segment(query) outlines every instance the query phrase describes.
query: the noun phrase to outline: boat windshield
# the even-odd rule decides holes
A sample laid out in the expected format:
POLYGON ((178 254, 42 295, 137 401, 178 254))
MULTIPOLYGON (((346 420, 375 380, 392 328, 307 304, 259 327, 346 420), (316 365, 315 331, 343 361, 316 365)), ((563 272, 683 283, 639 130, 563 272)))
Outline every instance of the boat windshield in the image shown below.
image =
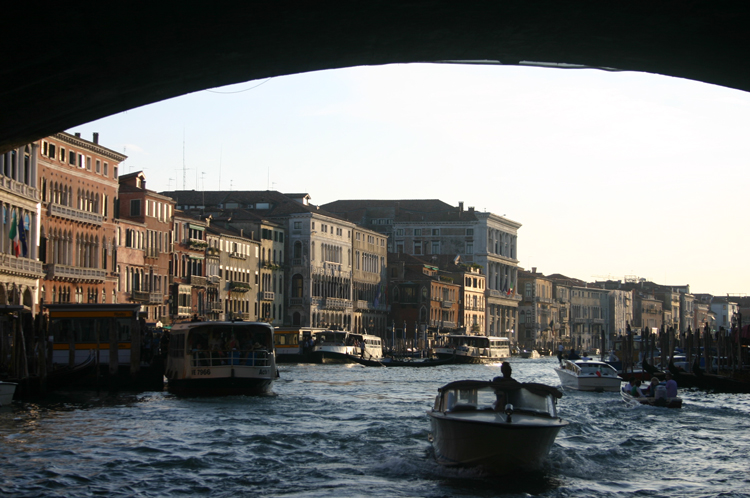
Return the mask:
POLYGON ((548 394, 538 394, 523 388, 508 390, 496 389, 490 386, 486 387, 463 389, 459 388, 446 390, 442 395, 437 397, 435 407, 437 411, 451 412, 481 410, 504 411, 506 404, 510 403, 513 407, 514 412, 527 412, 556 417, 556 408, 554 398, 548 394))

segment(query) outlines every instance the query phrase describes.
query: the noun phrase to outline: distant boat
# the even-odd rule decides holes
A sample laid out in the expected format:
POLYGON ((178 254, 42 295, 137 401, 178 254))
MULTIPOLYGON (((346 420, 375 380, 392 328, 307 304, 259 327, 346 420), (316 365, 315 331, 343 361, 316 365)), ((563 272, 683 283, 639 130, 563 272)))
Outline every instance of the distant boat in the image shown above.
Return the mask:
POLYGON ((513 380, 496 379, 492 381, 464 380, 450 383, 440 388, 433 407, 427 414, 430 419, 432 432, 430 436, 437 462, 447 466, 479 467, 493 474, 507 474, 518 471, 531 471, 539 469, 547 457, 558 432, 569 423, 558 417, 556 410, 556 400, 562 396, 562 392, 556 388, 541 384, 517 382, 513 380))
POLYGON ((17 387, 17 383, 0 381, 0 407, 6 406, 10 405, 13 399, 14 394, 17 387))
POLYGON ((353 363, 352 357, 358 356, 364 359, 373 359, 378 360, 383 358, 382 339, 377 336, 343 331, 325 330, 314 334, 315 341, 312 351, 312 359, 314 363, 353 363))
POLYGON ((521 358, 531 359, 540 358, 540 353, 536 350, 531 349, 531 350, 524 349, 519 352, 518 356, 521 358))
POLYGON ((583 359, 575 360, 569 360, 563 359, 560 366, 554 369, 560 379, 563 388, 582 391, 611 392, 616 392, 620 390, 621 383, 623 379, 619 377, 617 372, 612 366, 605 362, 600 361, 583 359))
POLYGON ((473 364, 498 362, 510 358, 510 343, 507 337, 472 335, 448 335, 445 344, 440 345, 433 348, 435 354, 438 358, 443 359, 450 358, 455 356, 456 363, 466 363, 473 364))

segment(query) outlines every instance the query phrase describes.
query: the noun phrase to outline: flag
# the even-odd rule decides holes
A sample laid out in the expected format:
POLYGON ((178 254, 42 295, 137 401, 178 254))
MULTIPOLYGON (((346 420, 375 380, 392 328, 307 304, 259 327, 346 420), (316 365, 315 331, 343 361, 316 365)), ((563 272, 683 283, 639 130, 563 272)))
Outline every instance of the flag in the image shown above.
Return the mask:
POLYGON ((21 250, 21 254, 25 257, 29 256, 28 255, 28 250, 26 236, 26 231, 24 221, 24 216, 21 216, 19 220, 18 226, 18 230, 21 250))
POLYGON ((9 238, 13 246, 13 253, 17 258, 20 253, 19 232, 18 230, 16 213, 14 210, 9 233, 9 238))

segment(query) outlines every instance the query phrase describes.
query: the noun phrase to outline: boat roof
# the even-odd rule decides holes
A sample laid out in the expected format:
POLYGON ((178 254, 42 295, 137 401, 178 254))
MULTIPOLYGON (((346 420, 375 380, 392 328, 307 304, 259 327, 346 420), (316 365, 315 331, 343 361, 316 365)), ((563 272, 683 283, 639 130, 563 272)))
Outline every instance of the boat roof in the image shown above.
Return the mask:
POLYGON ((560 390, 554 387, 538 383, 522 383, 512 379, 508 380, 501 377, 497 377, 490 381, 474 380, 463 380, 455 381, 445 385, 438 389, 439 392, 454 389, 479 389, 488 387, 496 390, 507 391, 511 391, 525 389, 535 394, 543 396, 548 394, 560 399, 563 394, 560 390))
POLYGON ((576 364, 577 365, 601 365, 612 366, 608 363, 603 361, 598 360, 588 359, 580 358, 582 359, 570 360, 563 360, 565 361, 576 364))
POLYGON ((267 322, 243 321, 236 320, 238 321, 212 321, 182 322, 174 324, 172 328, 173 332, 181 330, 185 330, 201 326, 227 326, 229 325, 239 327, 259 326, 263 326, 273 331, 274 331, 273 327, 267 322))

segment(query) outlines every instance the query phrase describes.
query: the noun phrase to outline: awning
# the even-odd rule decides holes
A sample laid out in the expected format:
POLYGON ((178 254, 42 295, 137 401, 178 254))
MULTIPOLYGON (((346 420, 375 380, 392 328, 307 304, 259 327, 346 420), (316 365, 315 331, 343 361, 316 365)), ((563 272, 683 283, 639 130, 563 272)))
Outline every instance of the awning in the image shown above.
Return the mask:
POLYGON ((201 226, 190 224, 188 224, 190 229, 201 231, 204 231, 205 229, 206 228, 201 226))

